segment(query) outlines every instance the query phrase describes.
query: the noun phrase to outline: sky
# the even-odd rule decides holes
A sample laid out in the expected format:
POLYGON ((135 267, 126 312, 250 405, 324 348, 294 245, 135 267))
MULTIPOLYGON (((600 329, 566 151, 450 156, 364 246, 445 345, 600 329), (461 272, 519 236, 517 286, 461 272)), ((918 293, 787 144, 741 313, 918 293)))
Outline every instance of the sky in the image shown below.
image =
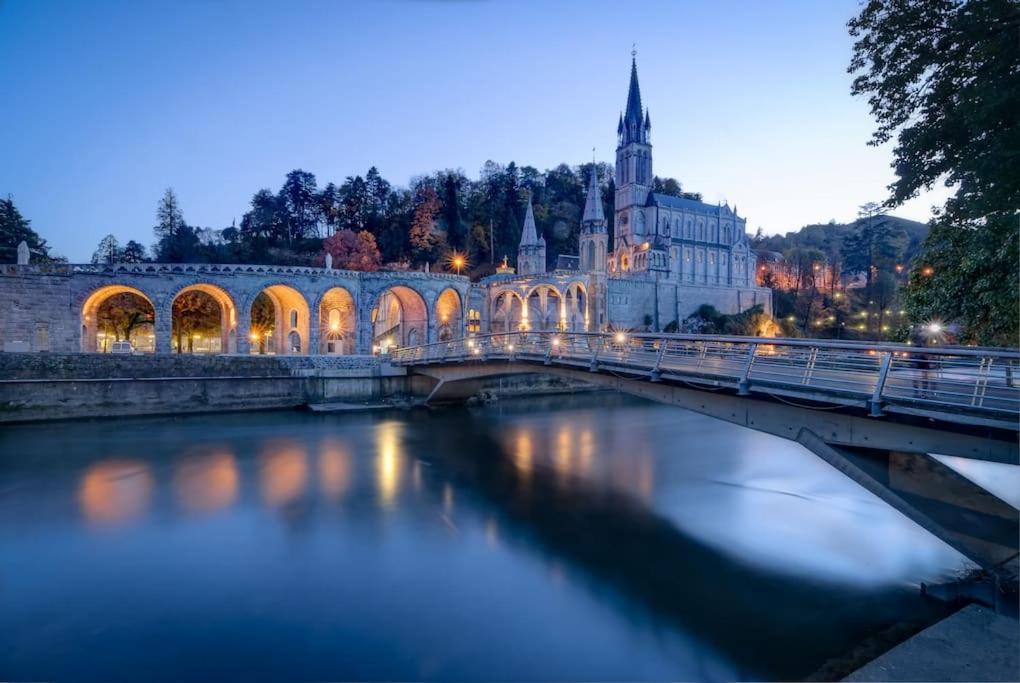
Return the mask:
MULTIPOLYGON (((618 115, 625 105, 632 49, 635 44, 642 97, 652 116, 654 173, 679 179, 686 190, 736 206, 752 232, 785 233, 810 223, 852 220, 860 204, 884 199, 893 176, 891 146, 867 146, 874 125, 864 99, 851 97, 847 67, 853 46, 845 24, 857 11, 857 0, 708 0, 551 2, 444 0, 365 0, 361 2, 95 1, 0 0, 0 79, 5 95, 0 114, 0 196, 9 196, 57 254, 85 263, 104 234, 151 244, 157 202, 167 187, 176 189, 188 224, 220 228, 240 220, 254 192, 263 187, 278 189, 291 168, 312 171, 322 185, 377 167, 391 183, 406 186, 412 176, 453 167, 475 179, 486 160, 545 168, 591 160, 613 162, 618 115)), ((942 188, 899 207, 894 214, 924 222, 947 194, 942 188)))

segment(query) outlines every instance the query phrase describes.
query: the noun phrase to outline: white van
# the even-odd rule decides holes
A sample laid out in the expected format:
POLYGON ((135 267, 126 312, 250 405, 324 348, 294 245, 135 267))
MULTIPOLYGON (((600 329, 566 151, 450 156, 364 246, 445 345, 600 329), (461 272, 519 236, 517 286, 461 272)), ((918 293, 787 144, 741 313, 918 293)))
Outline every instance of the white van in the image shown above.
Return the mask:
POLYGON ((126 340, 113 341, 108 352, 116 354, 130 354, 135 351, 131 342, 126 340))

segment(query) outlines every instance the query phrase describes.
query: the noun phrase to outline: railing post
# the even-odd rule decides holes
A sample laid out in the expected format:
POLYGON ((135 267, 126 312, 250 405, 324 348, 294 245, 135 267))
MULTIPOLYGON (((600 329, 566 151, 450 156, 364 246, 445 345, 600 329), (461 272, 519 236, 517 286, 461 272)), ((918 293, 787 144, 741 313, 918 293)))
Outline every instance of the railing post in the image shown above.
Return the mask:
POLYGON ((598 343, 594 351, 591 359, 589 368, 590 372, 597 372, 598 368, 598 356, 601 349, 604 343, 604 337, 600 336, 598 339, 598 343))
POLYGON ((661 365, 668 343, 667 339, 660 339, 660 345, 655 364, 650 374, 650 380, 653 382, 659 382, 661 378, 661 365))
POLYGON ((749 389, 749 376, 754 360, 758 344, 754 343, 750 345, 746 362, 740 379, 737 386, 738 390, 738 395, 742 396, 746 396, 750 394, 749 389))
POLYGON ((812 377, 814 368, 817 360, 818 351, 818 347, 813 347, 809 355, 809 359, 807 364, 802 382, 803 385, 808 385, 812 377))
POLYGON ((891 364, 892 356, 892 352, 886 352, 882 360, 876 385, 874 392, 870 401, 870 415, 873 417, 879 417, 884 414, 881 408, 881 397, 891 364))

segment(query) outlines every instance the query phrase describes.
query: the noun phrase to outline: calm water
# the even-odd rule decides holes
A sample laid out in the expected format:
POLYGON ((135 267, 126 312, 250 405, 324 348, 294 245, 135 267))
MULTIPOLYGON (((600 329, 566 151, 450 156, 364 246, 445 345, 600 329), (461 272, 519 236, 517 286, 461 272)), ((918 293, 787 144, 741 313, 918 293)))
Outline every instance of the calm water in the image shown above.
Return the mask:
POLYGON ((685 680, 790 679, 805 676, 864 637, 898 620, 917 618, 929 609, 917 595, 918 582, 947 576, 965 564, 961 557, 794 444, 672 408, 608 395, 503 402, 488 408, 325 416, 290 412, 4 427, 0 437, 0 679, 204 679, 685 680))

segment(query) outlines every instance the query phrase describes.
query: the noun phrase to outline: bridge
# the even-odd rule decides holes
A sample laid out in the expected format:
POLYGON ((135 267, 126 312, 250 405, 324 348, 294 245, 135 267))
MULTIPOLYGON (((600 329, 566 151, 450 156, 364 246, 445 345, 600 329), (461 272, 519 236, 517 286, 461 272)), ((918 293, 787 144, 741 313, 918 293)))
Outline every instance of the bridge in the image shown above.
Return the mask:
POLYGON ((390 353, 391 362, 436 382, 426 401, 436 403, 462 400, 476 392, 484 378, 509 374, 544 373, 568 377, 676 406, 798 442, 996 577, 1015 571, 1020 523, 1017 510, 944 465, 933 453, 1019 467, 1020 391, 1016 378, 1020 353, 1011 350, 963 347, 929 347, 867 342, 662 334, 544 332, 483 335, 396 349, 390 353))

